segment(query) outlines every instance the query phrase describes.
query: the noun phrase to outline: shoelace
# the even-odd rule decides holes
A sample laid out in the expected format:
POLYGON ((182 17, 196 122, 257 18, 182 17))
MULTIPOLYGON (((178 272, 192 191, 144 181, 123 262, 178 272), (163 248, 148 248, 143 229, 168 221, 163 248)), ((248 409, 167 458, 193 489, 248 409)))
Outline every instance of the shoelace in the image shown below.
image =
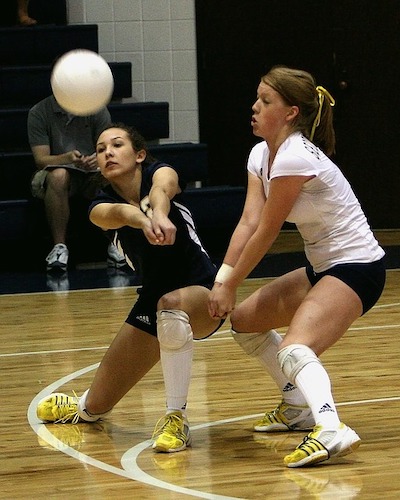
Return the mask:
POLYGON ((77 424, 80 418, 77 409, 78 397, 73 390, 74 397, 73 398, 74 400, 71 404, 68 400, 73 397, 67 396, 68 397, 62 396, 60 402, 57 402, 55 412, 53 409, 53 414, 58 417, 54 423, 63 423, 61 424, 68 423, 77 424), (67 413, 64 412, 67 411, 67 413))
POLYGON ((277 422, 284 423, 280 416, 279 415, 283 403, 280 403, 277 408, 276 407, 273 411, 265 413, 264 417, 263 417, 262 421, 268 422, 273 420, 273 419, 277 421, 277 422))
POLYGON ((303 439, 302 443, 299 444, 296 449, 300 450, 307 454, 307 455, 311 455, 312 453, 325 450, 328 454, 329 456, 329 451, 321 442, 314 438, 309 435, 303 439))
POLYGON ((163 433, 171 434, 172 436, 181 435, 183 436, 182 429, 182 423, 183 421, 181 417, 175 414, 170 414, 160 418, 157 423, 155 429, 153 433, 152 438, 153 439, 157 436, 163 433))

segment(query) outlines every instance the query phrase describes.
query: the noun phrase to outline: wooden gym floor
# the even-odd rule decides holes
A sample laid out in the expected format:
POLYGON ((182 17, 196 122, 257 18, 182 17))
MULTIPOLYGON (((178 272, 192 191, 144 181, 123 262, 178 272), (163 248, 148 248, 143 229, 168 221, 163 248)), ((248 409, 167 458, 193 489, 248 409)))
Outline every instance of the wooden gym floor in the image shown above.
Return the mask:
MULTIPOLYGON (((188 409, 193 439, 193 447, 177 454, 154 454, 148 445, 155 424, 164 412, 164 392, 159 364, 118 404, 109 418, 100 424, 46 425, 37 422, 35 411, 37 400, 53 391, 81 394, 89 385, 95 369, 130 308, 136 295, 134 276, 112 282, 104 269, 89 269, 72 273, 68 285, 53 292, 42 275, 0 275, 1 341, 0 358, 1 388, 1 442, 0 495, 1 499, 36 498, 97 498, 178 499, 195 498, 218 499, 353 499, 400 498, 400 482, 398 471, 400 432, 398 425, 400 398, 399 363, 400 353, 400 245, 388 232, 380 241, 387 248, 390 265, 385 291, 376 306, 354 324, 342 340, 321 357, 331 377, 335 397, 342 420, 354 428, 362 438, 362 444, 356 453, 315 467, 288 470, 281 461, 303 438, 303 433, 262 434, 252 432, 252 423, 267 409, 272 409, 279 401, 277 390, 255 361, 243 354, 229 335, 229 320, 211 339, 196 343, 188 409)), ((298 264, 298 239, 287 234, 281 247, 277 245, 265 268, 241 287, 239 301, 271 277, 267 269, 298 264)))

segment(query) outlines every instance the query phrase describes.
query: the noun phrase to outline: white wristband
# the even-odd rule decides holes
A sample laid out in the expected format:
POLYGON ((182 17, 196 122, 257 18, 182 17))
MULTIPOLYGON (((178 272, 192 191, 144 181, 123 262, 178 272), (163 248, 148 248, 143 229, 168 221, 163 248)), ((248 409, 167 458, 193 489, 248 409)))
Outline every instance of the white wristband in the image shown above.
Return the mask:
POLYGON ((222 284, 223 283, 229 278, 232 273, 233 269, 233 267, 227 264, 223 263, 218 271, 214 281, 222 284))

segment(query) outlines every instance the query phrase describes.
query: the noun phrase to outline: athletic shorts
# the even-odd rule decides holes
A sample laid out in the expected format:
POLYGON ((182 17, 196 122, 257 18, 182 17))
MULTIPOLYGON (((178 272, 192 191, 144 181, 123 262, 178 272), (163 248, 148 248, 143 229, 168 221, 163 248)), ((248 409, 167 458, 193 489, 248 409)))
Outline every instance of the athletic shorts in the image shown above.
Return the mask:
MULTIPOLYGON (((160 294, 143 293, 142 289, 137 291, 139 292, 139 297, 130 312, 125 322, 132 326, 144 331, 156 337, 157 335, 157 319, 156 315, 157 309, 157 303, 160 298, 160 294)), ((209 284, 205 284, 199 285, 205 287, 211 290, 214 283, 209 284)), ((211 335, 217 331, 224 322, 224 320, 222 320, 216 329, 209 334, 211 335)))
MULTIPOLYGON (((70 170, 70 181, 69 196, 71 197, 77 195, 83 196, 89 199, 93 198, 104 184, 104 179, 99 172, 87 173, 81 173, 76 171, 70 170)), ((40 199, 44 199, 47 186, 46 179, 49 171, 45 170, 38 170, 33 176, 31 182, 31 192, 34 197, 40 199)))
POLYGON ((370 263, 357 263, 339 264, 327 270, 320 273, 315 273, 310 265, 306 267, 307 277, 313 287, 323 276, 330 275, 335 277, 347 284, 350 288, 354 290, 361 300, 363 307, 363 314, 373 307, 381 295, 385 284, 386 274, 384 259, 370 263))

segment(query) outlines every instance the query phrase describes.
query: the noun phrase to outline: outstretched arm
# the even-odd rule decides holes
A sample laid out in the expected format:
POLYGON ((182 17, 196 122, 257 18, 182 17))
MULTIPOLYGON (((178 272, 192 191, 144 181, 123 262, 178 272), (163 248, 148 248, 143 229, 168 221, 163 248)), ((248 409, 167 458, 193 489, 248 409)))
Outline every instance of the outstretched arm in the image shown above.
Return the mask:
POLYGON ((248 173, 247 193, 245 203, 241 217, 233 233, 227 250, 223 262, 228 265, 233 267, 238 260, 247 242, 256 230, 258 226, 262 210, 266 200, 262 183, 260 179, 253 174, 248 173))
POLYGON ((271 181, 268 199, 266 200, 261 213, 258 226, 244 246, 234 266, 224 277, 220 286, 215 286, 210 297, 209 311, 212 317, 224 317, 232 311, 235 305, 237 288, 261 260, 270 248, 277 237, 282 226, 298 197, 304 183, 312 177, 302 176, 289 176, 276 178, 271 181))
POLYGON ((153 174, 152 185, 149 195, 149 202, 152 213, 152 226, 155 234, 158 240, 160 245, 170 245, 174 244, 176 235, 176 228, 169 218, 169 214, 171 205, 171 199, 177 194, 181 192, 177 172, 169 167, 161 167, 153 174))
POLYGON ((140 208, 129 204, 119 203, 100 203, 91 210, 89 217, 91 222, 104 230, 117 229, 124 226, 128 226, 133 228, 142 229, 149 243, 156 245, 160 243, 155 233, 154 233, 151 220, 140 210, 140 208))

